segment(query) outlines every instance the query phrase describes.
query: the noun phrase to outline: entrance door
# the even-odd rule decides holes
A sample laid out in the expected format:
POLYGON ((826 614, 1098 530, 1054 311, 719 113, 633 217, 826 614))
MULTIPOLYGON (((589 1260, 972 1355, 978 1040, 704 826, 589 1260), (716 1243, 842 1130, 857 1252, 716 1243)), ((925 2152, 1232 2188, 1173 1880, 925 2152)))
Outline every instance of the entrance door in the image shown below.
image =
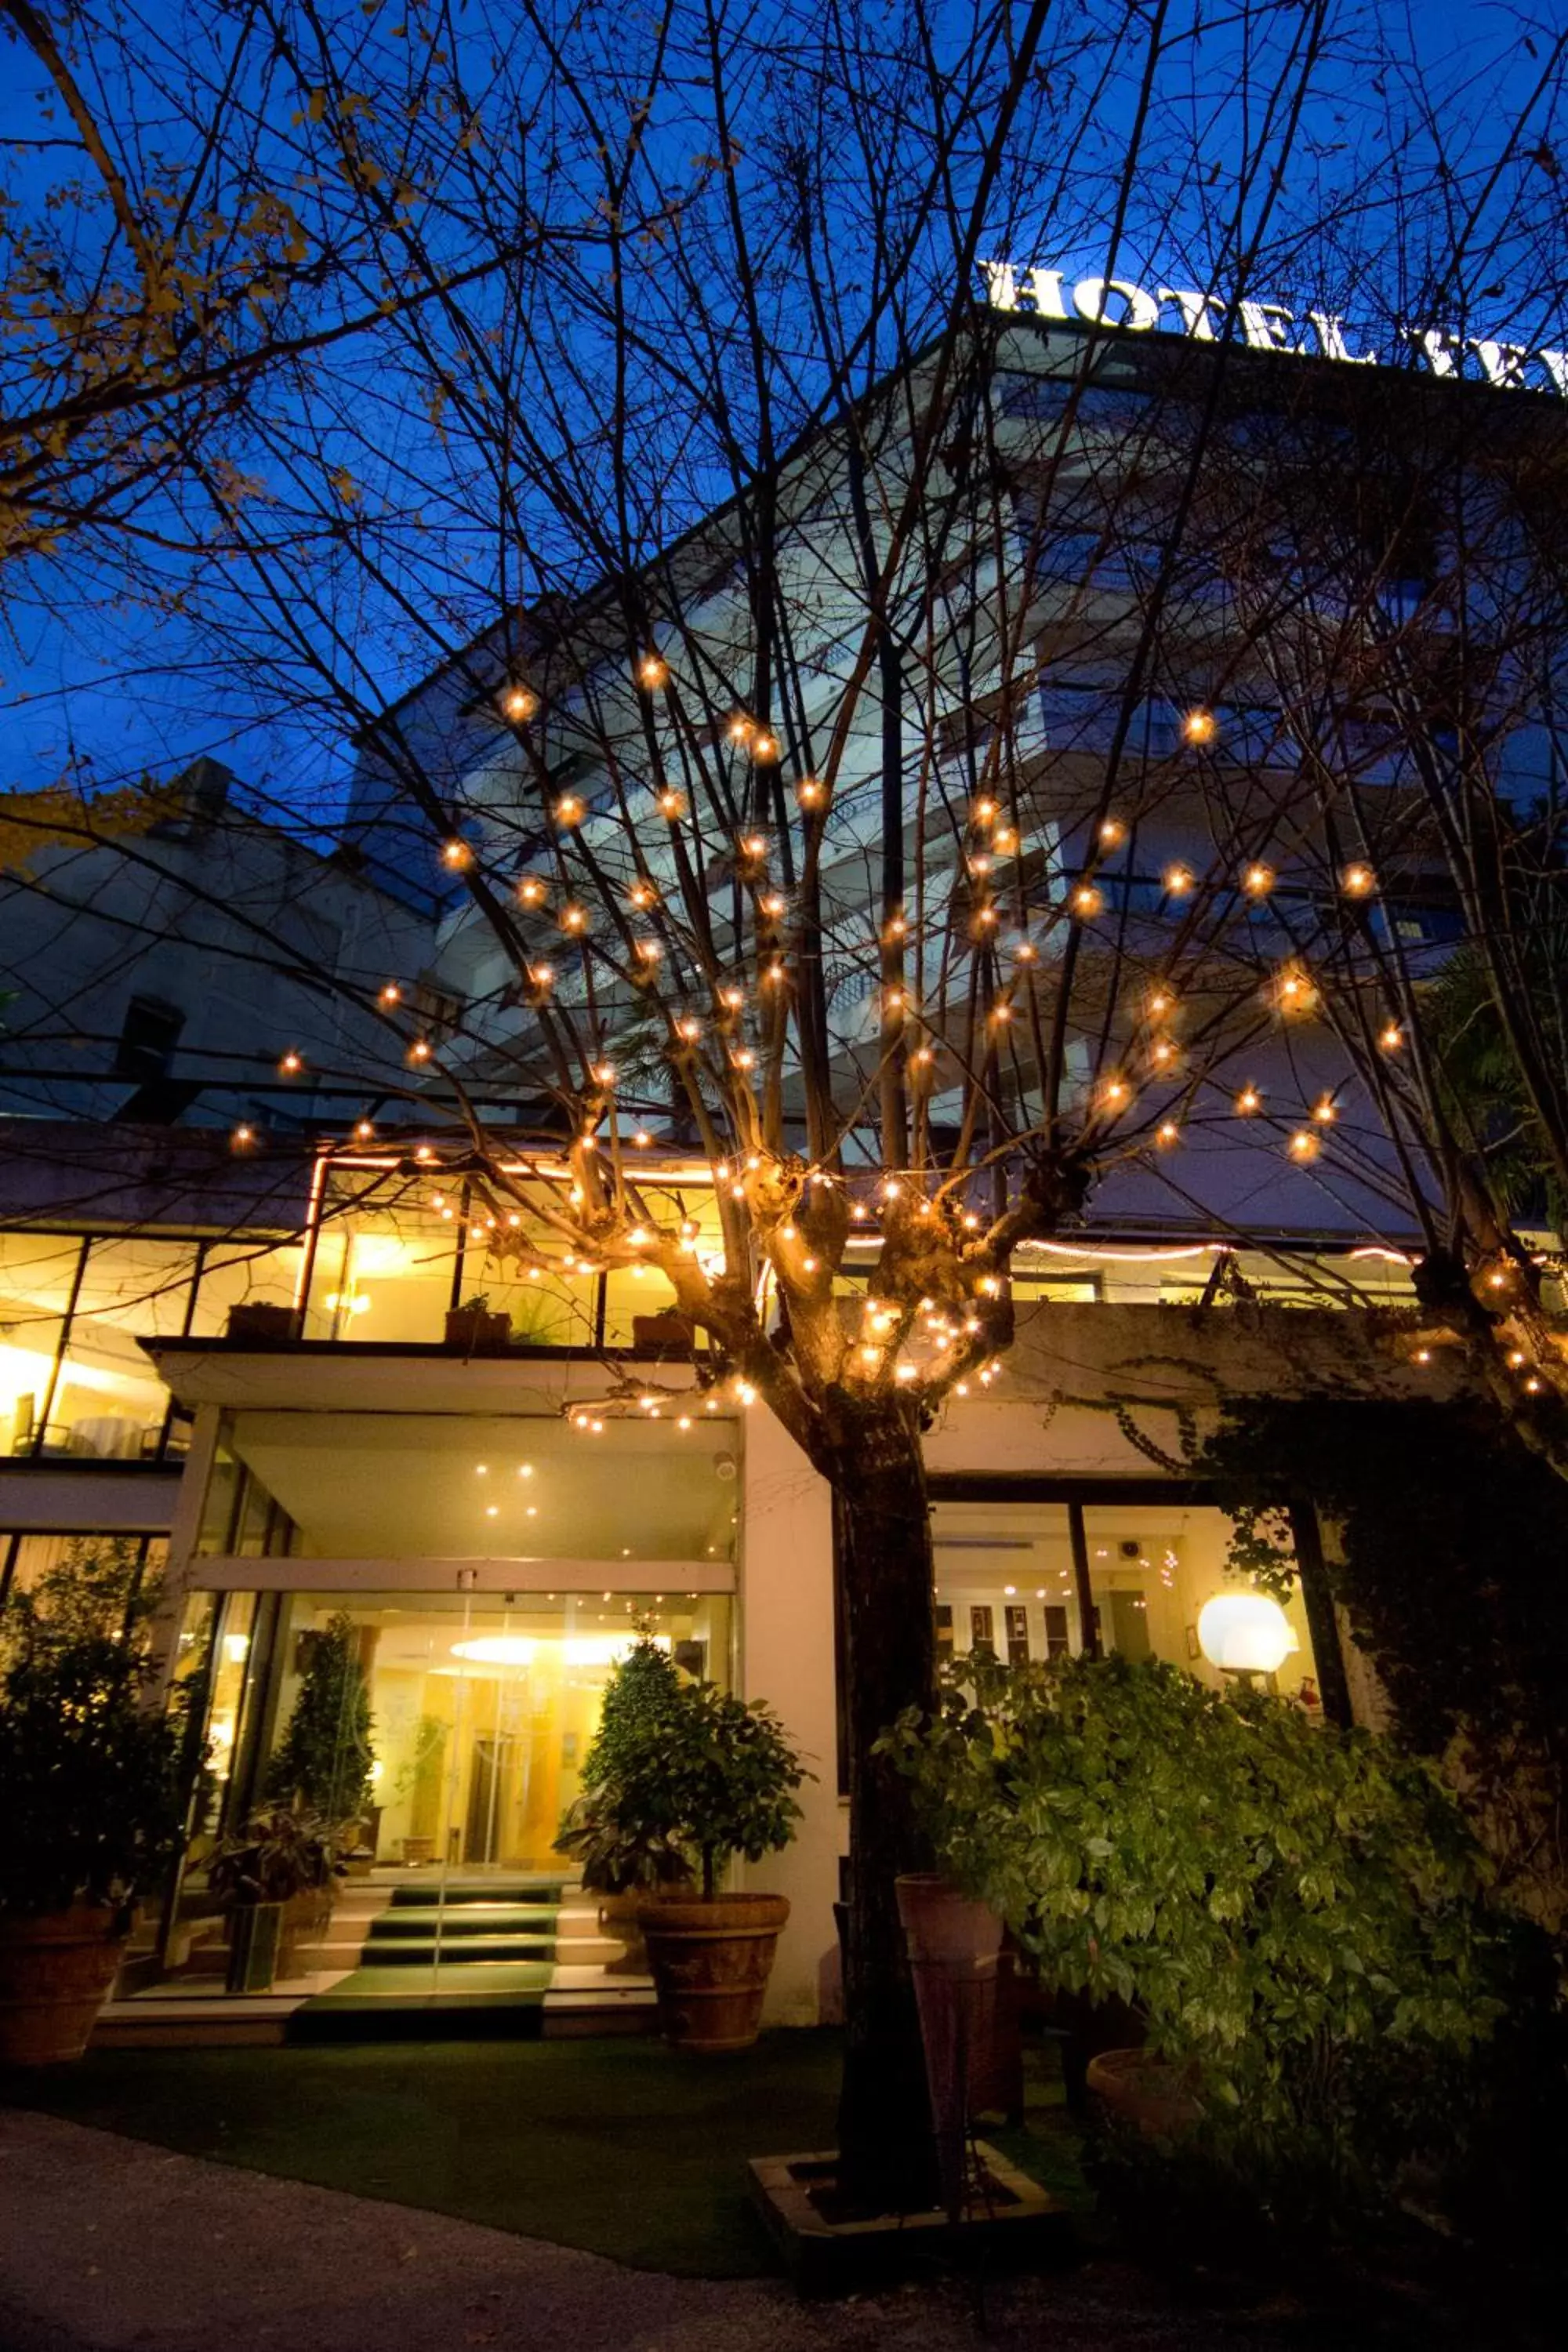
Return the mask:
POLYGON ((501 1859, 503 1828, 515 1801, 519 1743, 513 1736, 480 1736, 474 1741, 462 1858, 469 1865, 494 1864, 501 1859))

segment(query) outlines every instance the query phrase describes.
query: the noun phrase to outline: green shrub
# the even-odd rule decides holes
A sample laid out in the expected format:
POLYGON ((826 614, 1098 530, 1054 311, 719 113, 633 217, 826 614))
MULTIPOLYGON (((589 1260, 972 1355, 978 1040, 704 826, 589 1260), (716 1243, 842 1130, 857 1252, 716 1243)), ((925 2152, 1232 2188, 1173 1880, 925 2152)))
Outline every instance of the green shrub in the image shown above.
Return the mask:
POLYGON ((359 1657, 356 1629, 347 1612, 338 1612, 323 1630, 310 1636, 301 1681, 284 1735, 269 1762, 262 1794, 292 1811, 319 1816, 337 1834, 362 1817, 372 1797, 372 1720, 366 1678, 359 1657))
POLYGON ((1402 2164, 1456 2153, 1455 2098, 1508 2010, 1529 1958, 1530 1931, 1486 1904, 1484 1862, 1458 1806, 1429 1767, 1361 1732, 1340 1733, 1263 1696, 1218 1696, 1169 1665, 1113 1658, 1014 1670, 968 1661, 971 1688, 947 1670, 934 1717, 904 1716, 884 1744, 913 1786, 943 1869, 1000 1912, 1053 1989, 1131 2003, 1155 2053, 1194 2071, 1203 2112, 1194 2148, 1269 2195, 1339 2202, 1391 2188, 1402 2164))
POLYGON ((35 1589, 10 1595, 0 1626, 0 1915, 39 1917, 66 1908, 77 1900, 124 1908, 157 1881, 177 1852, 183 1823, 179 1768, 181 1723, 156 1708, 142 1634, 147 1605, 138 1591, 134 1547, 88 1540, 74 1544, 35 1589))

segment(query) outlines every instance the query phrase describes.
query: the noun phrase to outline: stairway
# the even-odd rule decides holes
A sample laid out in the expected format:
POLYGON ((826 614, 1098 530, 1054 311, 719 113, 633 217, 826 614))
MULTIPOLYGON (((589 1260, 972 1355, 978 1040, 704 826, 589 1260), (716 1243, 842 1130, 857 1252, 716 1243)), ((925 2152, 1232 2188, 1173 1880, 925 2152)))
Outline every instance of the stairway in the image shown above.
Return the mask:
POLYGON ((382 1909, 368 1921, 357 1967, 292 2014, 287 2032, 290 2041, 429 2036, 433 2033, 510 2033, 531 2038, 540 2032, 543 2002, 554 1973, 563 1879, 525 1876, 447 1881, 444 1888, 419 1881, 395 1885, 382 1909))
POLYGON ((463 1887, 448 1891, 444 1905, 417 1885, 393 1890, 390 1906, 370 1922, 360 1962, 361 1968, 439 1966, 441 1971, 489 1962, 554 1961, 562 1883, 542 1887, 530 1884, 463 1887))

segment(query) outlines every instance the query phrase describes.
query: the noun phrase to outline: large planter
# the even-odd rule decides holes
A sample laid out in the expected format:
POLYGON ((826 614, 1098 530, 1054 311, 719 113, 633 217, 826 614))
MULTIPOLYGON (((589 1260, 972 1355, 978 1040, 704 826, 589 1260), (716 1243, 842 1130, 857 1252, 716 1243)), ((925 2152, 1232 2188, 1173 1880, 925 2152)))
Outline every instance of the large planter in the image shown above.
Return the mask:
POLYGON ((226 1989, 232 1995, 269 1993, 279 1972, 286 1906, 282 1902, 236 1903, 229 1912, 229 1952, 226 1989))
POLYGON ((1176 2066, 1151 2056, 1145 2050, 1122 2048, 1105 2051, 1089 2059, 1085 2076, 1087 2089, 1112 2123, 1144 2138, 1163 2142, 1178 2138, 1199 2120, 1202 2113, 1194 2068, 1176 2066))
POLYGON ((620 1958, 605 1964, 606 1974, 650 1974, 650 1961, 640 1919, 642 1906, 655 1898, 632 1891, 601 1895, 598 1902, 598 1924, 602 1936, 619 1942, 624 1948, 620 1958))
POLYGON ((445 1345, 449 1349, 459 1349, 468 1356, 506 1353, 510 1339, 510 1318, 507 1313, 465 1308, 447 1310, 445 1319, 445 1345))
POLYGON ((660 2029, 672 2046, 706 2054, 728 2054, 752 2047, 759 2032, 763 2001, 779 1936, 790 1914, 788 1899, 764 1893, 642 1899, 637 1914, 656 1985, 660 2029))
POLYGON ((290 1344, 302 1337, 303 1318, 300 1309, 267 1302, 241 1302, 229 1307, 226 1327, 226 1338, 247 1344, 268 1346, 290 1344))
POLYGON ((79 1904, 63 1912, 39 1917, 0 1919, 0 2062, 19 2065, 43 2064, 80 2058, 118 1969, 128 1935, 121 1913, 112 1907, 79 1904))
POLYGON ((985 1904, 968 1897, 936 1874, 899 1876, 895 1889, 914 1982, 944 2203, 955 2221, 964 2202, 967 2152, 973 2115, 993 2103, 999 2078, 998 1968, 1004 1925, 985 1904))

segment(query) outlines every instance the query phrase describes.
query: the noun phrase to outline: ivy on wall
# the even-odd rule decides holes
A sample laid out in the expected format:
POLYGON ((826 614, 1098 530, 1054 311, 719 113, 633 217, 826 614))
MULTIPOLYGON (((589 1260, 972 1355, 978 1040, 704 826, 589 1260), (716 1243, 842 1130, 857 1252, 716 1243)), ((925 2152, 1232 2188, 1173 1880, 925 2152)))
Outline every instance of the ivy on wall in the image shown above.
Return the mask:
POLYGON ((1568 1485, 1526 1449, 1484 1404, 1440 1405, 1356 1400, 1234 1401, 1192 1465, 1236 1522, 1230 1565, 1280 1592, 1295 1574, 1288 1507, 1309 1498, 1331 1529, 1325 1564, 1331 1590, 1384 1688, 1403 1743, 1442 1759, 1504 1874, 1531 1909, 1559 1926, 1568 1909, 1568 1860, 1562 1817, 1568 1764, 1568 1485))

